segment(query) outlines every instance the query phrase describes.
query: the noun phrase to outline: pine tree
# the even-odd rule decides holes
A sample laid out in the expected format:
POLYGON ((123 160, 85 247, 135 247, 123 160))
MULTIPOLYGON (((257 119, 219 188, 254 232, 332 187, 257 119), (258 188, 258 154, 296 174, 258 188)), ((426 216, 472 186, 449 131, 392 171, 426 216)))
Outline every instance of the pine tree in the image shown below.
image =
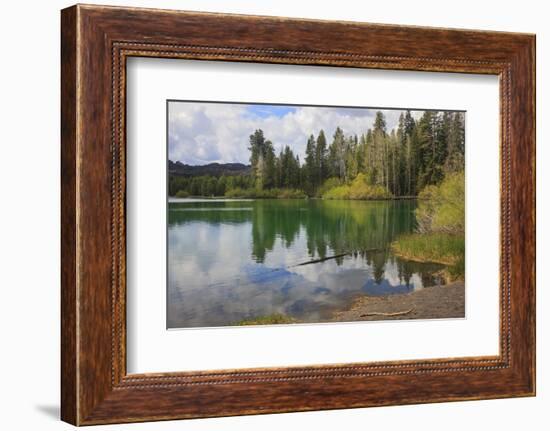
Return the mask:
POLYGON ((281 165, 282 177, 282 186, 288 188, 300 188, 300 163, 298 157, 299 156, 295 156, 291 148, 287 145, 284 150, 284 153, 281 155, 282 159, 281 165))
POLYGON ((329 149, 329 156, 331 167, 332 172, 332 176, 338 177, 345 182, 347 180, 345 159, 346 153, 346 142, 343 131, 340 127, 337 127, 333 137, 333 141, 329 149))
POLYGON ((283 164, 282 166, 284 156, 283 151, 281 147, 279 154, 280 155, 276 157, 275 164, 275 187, 279 187, 277 188, 283 187, 283 164))
POLYGON ((328 176, 327 144, 325 135, 323 130, 320 130, 317 138, 316 145, 316 163, 318 170, 318 177, 315 184, 317 187, 321 185, 328 176))
POLYGON ((276 176, 276 167, 275 154, 272 142, 270 141, 266 141, 265 146, 265 163, 263 183, 265 188, 271 188, 275 186, 276 176))
POLYGON ((382 112, 378 111, 375 118, 372 135, 373 137, 373 161, 375 174, 375 184, 382 185, 388 189, 388 157, 386 133, 386 123, 385 118, 382 112))
POLYGON ((394 129, 393 128, 387 140, 388 140, 389 157, 390 159, 389 168, 390 172, 389 179, 389 187, 388 187, 392 194, 397 195, 401 195, 399 184, 398 171, 398 159, 399 143, 394 129))
POLYGON ((357 136, 349 136, 346 141, 345 148, 345 165, 346 175, 348 179, 352 179, 356 177, 359 171, 358 166, 357 149, 358 145, 358 141, 357 136))
POLYGON ((248 148, 251 153, 250 157, 250 161, 255 181, 256 188, 261 190, 265 187, 269 187, 274 183, 275 167, 275 158, 273 145, 270 141, 265 139, 263 131, 261 129, 257 129, 249 138, 249 142, 250 146, 248 148))
POLYGON ((364 147, 364 159, 365 171, 367 178, 368 184, 375 184, 377 176, 375 161, 374 142, 373 136, 372 129, 368 129, 367 134, 363 135, 364 147))
POLYGON ((449 121, 449 129, 447 143, 447 158, 445 162, 445 172, 456 172, 464 169, 464 146, 465 142, 464 129, 464 113, 460 112, 458 112, 449 115, 452 117, 449 121))
POLYGON ((303 171, 304 173, 304 180, 307 185, 306 191, 309 195, 313 194, 318 176, 317 156, 317 152, 316 143, 314 135, 310 135, 307 142, 306 146, 305 155, 305 163, 303 171))

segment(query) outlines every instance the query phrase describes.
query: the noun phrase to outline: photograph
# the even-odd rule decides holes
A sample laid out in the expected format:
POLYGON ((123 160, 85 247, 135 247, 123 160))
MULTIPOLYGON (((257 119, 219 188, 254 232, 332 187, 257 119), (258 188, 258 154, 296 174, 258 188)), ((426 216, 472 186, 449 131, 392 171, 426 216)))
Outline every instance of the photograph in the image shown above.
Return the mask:
POLYGON ((465 318, 465 112, 449 110, 167 100, 167 329, 208 327, 451 318, 465 318))
POLYGON ((399 0, 394 4, 347 2, 298 5, 297 1, 257 2, 250 6, 203 0, 176 10, 172 4, 120 1, 114 5, 36 3, 32 13, 22 6, 20 19, 6 19, 8 55, 7 103, 14 119, 7 122, 6 150, 14 163, 4 163, 8 254, 4 327, 20 355, 5 355, 10 405, 5 429, 60 429, 68 424, 172 429, 193 428, 255 430, 360 428, 465 429, 479 426, 480 417, 504 431, 541 421, 549 400, 538 390, 550 380, 540 373, 540 328, 547 328, 536 288, 545 285, 536 256, 542 242, 538 213, 546 207, 536 197, 540 174, 536 138, 545 126, 544 98, 535 94, 550 74, 541 73, 550 32, 541 5, 529 0, 520 6, 467 1, 449 11, 434 4, 399 0), (24 89, 48 109, 31 110, 24 89), (14 254, 21 254, 21 262, 12 264, 14 254))

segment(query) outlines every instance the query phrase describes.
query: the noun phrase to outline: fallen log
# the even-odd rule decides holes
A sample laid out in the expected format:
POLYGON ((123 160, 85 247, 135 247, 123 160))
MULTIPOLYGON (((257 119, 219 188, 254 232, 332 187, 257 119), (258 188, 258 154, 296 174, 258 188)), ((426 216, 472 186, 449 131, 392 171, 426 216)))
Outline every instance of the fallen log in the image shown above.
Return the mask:
POLYGON ((329 260, 334 259, 336 259, 347 255, 352 253, 343 253, 335 255, 326 257, 304 262, 294 265, 294 267, 301 266, 318 263, 329 260))
MULTIPOLYGON (((335 255, 316 259, 290 266, 289 268, 301 266, 318 263, 333 259, 335 259, 346 256, 347 255, 351 255, 357 253, 359 253, 359 251, 354 251, 352 252, 348 252, 342 253, 335 255)), ((361 252, 371 252, 380 251, 383 249, 372 248, 374 249, 371 249, 361 250, 361 252)))

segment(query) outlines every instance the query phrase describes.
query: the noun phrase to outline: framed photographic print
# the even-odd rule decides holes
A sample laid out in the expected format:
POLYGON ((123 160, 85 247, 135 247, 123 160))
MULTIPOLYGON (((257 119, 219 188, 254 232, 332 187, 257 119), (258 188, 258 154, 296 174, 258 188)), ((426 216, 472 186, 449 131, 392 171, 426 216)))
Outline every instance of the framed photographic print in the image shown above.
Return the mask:
POLYGON ((62 11, 62 420, 80 425, 526 396, 535 395, 535 39, 534 35, 159 10, 77 5, 62 11))

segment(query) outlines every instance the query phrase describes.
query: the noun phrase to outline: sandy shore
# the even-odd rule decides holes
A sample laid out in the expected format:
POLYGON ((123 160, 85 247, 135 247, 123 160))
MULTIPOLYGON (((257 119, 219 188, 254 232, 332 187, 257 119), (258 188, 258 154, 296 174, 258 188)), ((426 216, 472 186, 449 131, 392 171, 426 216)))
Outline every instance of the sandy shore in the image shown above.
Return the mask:
POLYGON ((355 301, 349 310, 337 312, 333 317, 333 321, 357 321, 418 319, 453 318, 465 317, 465 287, 463 281, 458 281, 446 285, 429 287, 408 294, 398 295, 390 295, 382 297, 364 296, 355 301))

